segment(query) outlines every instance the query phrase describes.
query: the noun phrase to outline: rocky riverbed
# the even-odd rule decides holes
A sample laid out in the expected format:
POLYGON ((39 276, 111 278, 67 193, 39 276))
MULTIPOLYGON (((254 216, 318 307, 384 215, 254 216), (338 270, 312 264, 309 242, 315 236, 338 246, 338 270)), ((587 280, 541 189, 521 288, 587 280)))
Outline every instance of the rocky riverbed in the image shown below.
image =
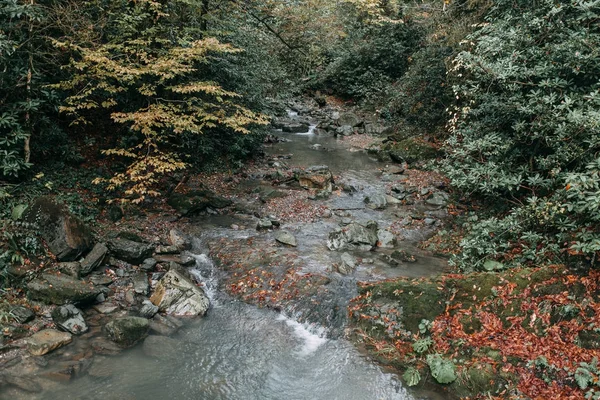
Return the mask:
POLYGON ((49 265, 19 267, 11 271, 14 279, 26 282, 27 300, 22 306, 10 306, 14 322, 7 328, 0 356, 0 384, 3 395, 26 399, 32 393, 48 394, 58 390, 63 382, 84 377, 111 376, 110 358, 137 344, 149 358, 182 350, 173 335, 194 325, 193 319, 211 312, 210 299, 217 295, 274 310, 297 324, 309 327, 321 338, 342 339, 346 333, 349 300, 358 295, 357 281, 375 282, 396 277, 426 277, 444 271, 445 261, 417 248, 417 244, 443 226, 449 197, 443 177, 414 168, 421 160, 417 154, 430 158, 436 151, 431 145, 403 137, 372 116, 301 102, 289 104, 290 112, 273 122, 274 132, 266 139, 264 159, 240 172, 187 177, 167 199, 172 211, 123 219, 97 236, 50 198, 40 198, 24 213, 24 218, 45 228, 40 231, 57 259, 49 265))

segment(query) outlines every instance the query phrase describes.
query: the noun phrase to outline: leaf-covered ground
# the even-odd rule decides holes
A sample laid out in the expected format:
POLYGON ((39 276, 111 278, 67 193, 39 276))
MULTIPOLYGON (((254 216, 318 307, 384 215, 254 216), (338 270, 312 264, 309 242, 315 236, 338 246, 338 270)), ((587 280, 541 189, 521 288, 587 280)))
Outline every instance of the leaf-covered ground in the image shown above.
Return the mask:
POLYGON ((355 336, 378 360, 403 372, 412 367, 418 370, 422 378, 428 378, 431 372, 426 360, 428 355, 438 354, 455 364, 457 379, 446 387, 450 392, 465 397, 474 395, 479 398, 578 399, 595 396, 600 385, 596 361, 600 356, 600 312, 599 271, 575 272, 560 266, 515 270, 502 273, 482 273, 466 275, 450 275, 428 280, 412 280, 404 279, 362 286, 360 296, 354 299, 349 311, 355 328, 355 336))

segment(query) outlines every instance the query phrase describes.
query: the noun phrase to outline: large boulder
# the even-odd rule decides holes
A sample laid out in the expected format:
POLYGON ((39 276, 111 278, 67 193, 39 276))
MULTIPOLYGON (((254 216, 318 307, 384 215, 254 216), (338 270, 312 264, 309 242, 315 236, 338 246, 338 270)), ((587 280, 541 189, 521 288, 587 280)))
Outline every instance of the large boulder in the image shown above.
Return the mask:
POLYGON ((152 303, 159 307, 160 311, 176 316, 194 316, 206 314, 209 307, 209 300, 205 293, 188 278, 176 269, 171 269, 159 282, 155 290, 150 299, 152 303))
POLYGON ((378 239, 378 226, 376 222, 372 221, 369 221, 364 225, 357 223, 351 223, 343 228, 339 228, 331 232, 330 233, 327 243, 327 247, 331 250, 340 250, 348 248, 357 248, 367 250, 369 250, 376 246, 378 239))
POLYGON ((208 190, 197 190, 184 193, 173 193, 168 199, 168 204, 176 210, 180 214, 184 216, 203 211, 208 208, 219 209, 225 208, 232 204, 231 200, 219 196, 208 190))
POLYGON ((88 328, 82 315, 81 311, 71 304, 68 304, 63 306, 58 307, 51 313, 53 321, 55 322, 58 327, 73 334, 78 335, 87 332, 88 328))
POLYGON ((275 240, 280 243, 294 247, 297 247, 297 242, 296 238, 289 232, 287 231, 277 231, 274 236, 275 236, 275 240))
POLYGON ((328 166, 313 166, 301 171, 298 175, 298 179, 300 186, 306 189, 314 189, 331 191, 333 182, 333 175, 330 170, 328 166))
POLYGON ((66 332, 62 332, 52 329, 46 329, 38 332, 26 339, 27 346, 28 350, 32 355, 39 356, 46 354, 71 342, 72 340, 72 335, 66 332))
POLYGON ((40 301, 49 304, 54 304, 61 305, 69 303, 82 304, 88 304, 94 302, 101 290, 91 283, 85 282, 62 275, 43 274, 27 284, 28 291, 27 296, 32 300, 40 301))
POLYGON ((361 125, 364 122, 355 114, 350 112, 346 112, 341 114, 337 120, 337 124, 340 126, 348 126, 353 127, 361 125))
POLYGON ((106 245, 102 243, 97 243, 89 254, 85 258, 81 263, 80 275, 83 276, 87 275, 90 273, 102 263, 108 253, 108 249, 106 245))
POLYGON ((385 147, 391 159, 396 162, 401 163, 403 162, 412 163, 420 161, 425 161, 434 158, 438 156, 438 150, 428 143, 414 138, 409 138, 396 143, 390 143, 385 147))
POLYGON ((154 251, 154 246, 146 243, 142 243, 124 238, 116 238, 108 241, 107 245, 116 258, 134 264, 139 264, 152 255, 154 251))
POLYGON ((105 328, 110 339, 121 346, 131 346, 146 336, 149 329, 149 322, 147 319, 139 317, 131 317, 118 318, 108 323, 105 328))
POLYGON ((58 204, 51 196, 45 196, 37 199, 26 211, 24 217, 26 222, 34 224, 38 227, 40 234, 47 244, 51 252, 56 256, 58 261, 73 261, 89 250, 92 245, 92 237, 90 229, 80 220, 69 212, 64 205, 58 204))
POLYGON ((285 124, 281 126, 281 128, 283 132, 292 133, 304 133, 308 132, 310 128, 309 124, 303 123, 288 123, 290 124, 285 124))

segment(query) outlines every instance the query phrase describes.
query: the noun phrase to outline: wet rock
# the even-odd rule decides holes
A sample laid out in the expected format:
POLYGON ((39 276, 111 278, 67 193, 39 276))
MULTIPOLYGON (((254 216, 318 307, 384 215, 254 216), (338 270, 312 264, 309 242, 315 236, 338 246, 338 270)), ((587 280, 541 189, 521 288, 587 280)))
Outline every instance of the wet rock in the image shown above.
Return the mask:
POLYGON ((62 332, 52 329, 46 329, 38 332, 26 339, 28 351, 33 355, 38 356, 44 355, 69 343, 72 341, 72 335, 66 332, 62 332))
POLYGON ((53 320, 57 326, 64 330, 76 335, 79 335, 88 331, 88 328, 82 315, 81 311, 71 304, 69 304, 58 307, 52 311, 51 315, 53 320))
POLYGON ((109 285, 113 283, 113 279, 111 276, 102 274, 98 274, 96 275, 91 275, 88 277, 89 281, 98 286, 105 286, 109 285))
POLYGON ((357 261, 355 257, 350 254, 346 252, 345 252, 341 254, 341 262, 338 266, 337 269, 339 273, 343 275, 348 275, 355 271, 357 265, 357 261))
POLYGON ((231 205, 232 201, 217 195, 209 190, 198 190, 185 193, 172 193, 167 202, 172 207, 181 215, 185 216, 200 212, 205 210, 209 207, 213 209, 221 209, 231 205))
POLYGON ((263 218, 258 221, 256 228, 258 231, 271 229, 273 228, 273 224, 270 219, 266 218, 263 218))
POLYGON ((81 264, 78 262, 62 262, 57 265, 57 270, 63 274, 70 276, 76 279, 79 279, 81 275, 81 264))
POLYGON ((365 226, 354 222, 343 228, 339 228, 331 232, 330 233, 327 243, 327 247, 331 250, 339 250, 347 248, 358 248, 366 250, 372 249, 377 243, 378 238, 377 235, 378 227, 377 223, 373 221, 369 221, 365 226))
POLYGON ((292 133, 304 133, 308 132, 310 127, 309 124, 305 123, 289 123, 281 126, 281 128, 283 132, 292 133))
POLYGON ((139 311, 139 316, 145 318, 149 319, 153 317, 157 314, 159 310, 158 306, 154 305, 151 301, 147 300, 143 300, 142 306, 139 311))
POLYGON ((4 380, 7 384, 18 388, 26 392, 33 393, 37 393, 42 392, 43 388, 38 381, 28 376, 17 376, 9 374, 4 374, 0 376, 0 388, 2 385, 2 380, 4 380))
POLYGON ((394 248, 397 242, 395 235, 389 231, 381 229, 377 231, 378 242, 377 240, 377 247, 386 248, 394 248))
POLYGON ((428 198, 425 201, 426 204, 437 209, 444 207, 448 204, 448 196, 446 193, 440 192, 436 192, 428 198))
POLYGON ((188 235, 176 229, 171 229, 169 232, 169 240, 170 244, 177 247, 179 251, 189 250, 192 244, 191 239, 188 235))
POLYGON ((179 357, 179 341, 166 336, 152 335, 147 337, 144 341, 143 346, 143 351, 147 356, 160 359, 170 359, 179 357))
POLYGON ((364 198, 364 203, 368 205, 366 206, 371 209, 378 210, 384 209, 386 208, 388 203, 386 195, 381 194, 377 194, 372 196, 368 196, 364 198))
POLYGON ((108 323, 105 328, 109 338, 116 343, 123 346, 131 346, 143 338, 147 334, 149 327, 149 323, 147 319, 139 317, 122 317, 114 320, 108 323))
POLYGON ((84 276, 90 273, 102 263, 108 253, 108 249, 106 245, 102 243, 97 243, 89 254, 85 258, 81 263, 81 275, 84 276))
POLYGON ((300 186, 306 189, 310 189, 327 190, 331 191, 333 183, 333 175, 330 170, 328 166, 312 166, 299 173, 297 178, 300 186))
POLYGON ((16 322, 22 324, 32 321, 35 317, 35 314, 30 310, 29 309, 22 306, 17 306, 12 308, 11 307, 10 313, 16 322))
POLYGON ((100 313, 101 314, 109 314, 119 309, 119 307, 117 304, 109 302, 105 302, 107 303, 98 304, 93 306, 93 309, 100 313))
POLYGON ((389 165, 384 168, 384 172, 388 174, 395 175, 404 173, 405 169, 404 167, 397 165, 389 165))
POLYGON ((436 149, 428 143, 412 138, 408 138, 392 144, 386 145, 386 149, 391 159, 396 162, 400 163, 404 162, 411 163, 428 160, 436 157, 438 153, 436 149))
POLYGON ((404 250, 396 250, 398 251, 394 251, 391 255, 391 259, 392 259, 399 262, 407 262, 412 263, 416 262, 416 257, 413 255, 404 250))
POLYGON ((338 127, 335 132, 337 134, 335 135, 344 136, 350 136, 354 134, 354 129, 352 126, 346 125, 345 125, 338 127))
POLYGON ((66 207, 57 203, 52 197, 45 196, 37 199, 26 211, 24 217, 25 221, 36 225, 42 237, 47 244, 50 250, 56 257, 58 261, 73 261, 90 249, 92 244, 92 237, 90 229, 80 220, 76 217, 70 214, 66 207))
POLYGON ((432 218, 425 218, 424 221, 425 225, 430 226, 434 225, 436 222, 436 220, 432 218))
POLYGON ((152 271, 155 269, 157 262, 157 260, 153 258, 146 258, 140 266, 141 269, 145 271, 152 271))
POLYGON ((155 247, 146 243, 142 243, 127 239, 121 238, 117 238, 108 241, 108 247, 115 257, 128 263, 137 264, 141 263, 152 255, 155 247))
POLYGON ((145 273, 139 272, 135 274, 134 274, 132 278, 133 284, 133 289, 136 294, 145 295, 149 294, 149 286, 148 277, 145 273))
POLYGON ((113 375, 113 367, 111 364, 111 360, 103 357, 99 357, 94 360, 91 366, 88 371, 88 375, 98 378, 105 378, 109 377, 113 375))
POLYGON ((193 316, 206 314, 209 307, 209 300, 201 289, 195 286, 191 280, 175 269, 171 269, 159 282, 150 300, 154 305, 158 306, 160 310, 169 314, 177 316, 193 316))
POLYGON ((388 204, 396 205, 401 203, 402 202, 398 199, 394 197, 389 195, 385 195, 386 200, 388 204))
POLYGON ((42 274, 41 277, 32 281, 27 285, 28 291, 27 296, 32 300, 40 301, 49 304, 55 304, 60 305, 68 303, 83 304, 87 304, 95 301, 96 296, 100 293, 100 289, 95 286, 91 283, 88 283, 65 276, 60 275, 42 274))
POLYGON ((337 120, 337 124, 341 126, 348 126, 353 127, 358 126, 362 124, 362 120, 355 114, 351 112, 346 112, 341 114, 337 120))
POLYGON ((178 321, 173 318, 168 318, 167 316, 163 316, 159 314, 157 314, 149 321, 150 331, 159 335, 166 336, 170 336, 174 334, 181 328, 182 324, 178 321))
POLYGON ((94 353, 102 355, 115 355, 119 354, 122 350, 116 343, 104 337, 97 337, 90 341, 90 344, 94 352, 94 353))
POLYGON ((174 254, 179 253, 177 246, 171 245, 168 246, 160 245, 155 248, 155 253, 158 254, 174 254))
POLYGON ((280 243, 291 246, 296 247, 297 247, 297 241, 295 237, 289 232, 285 231, 277 231, 275 234, 275 240, 280 243))

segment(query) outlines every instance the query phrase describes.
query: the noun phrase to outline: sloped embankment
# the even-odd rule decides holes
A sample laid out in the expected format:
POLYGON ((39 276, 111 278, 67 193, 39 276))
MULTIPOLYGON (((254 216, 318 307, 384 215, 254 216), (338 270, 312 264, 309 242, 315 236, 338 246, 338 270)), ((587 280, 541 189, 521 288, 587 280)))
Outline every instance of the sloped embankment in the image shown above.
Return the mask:
POLYGON ((544 398, 591 398, 600 388, 597 360, 600 355, 600 271, 577 273, 558 266, 544 268, 513 270, 501 273, 457 274, 428 279, 402 279, 362 285, 359 296, 353 299, 349 310, 354 339, 381 363, 398 370, 408 385, 422 385, 427 382, 443 383, 448 391, 460 396, 486 396, 544 398))

